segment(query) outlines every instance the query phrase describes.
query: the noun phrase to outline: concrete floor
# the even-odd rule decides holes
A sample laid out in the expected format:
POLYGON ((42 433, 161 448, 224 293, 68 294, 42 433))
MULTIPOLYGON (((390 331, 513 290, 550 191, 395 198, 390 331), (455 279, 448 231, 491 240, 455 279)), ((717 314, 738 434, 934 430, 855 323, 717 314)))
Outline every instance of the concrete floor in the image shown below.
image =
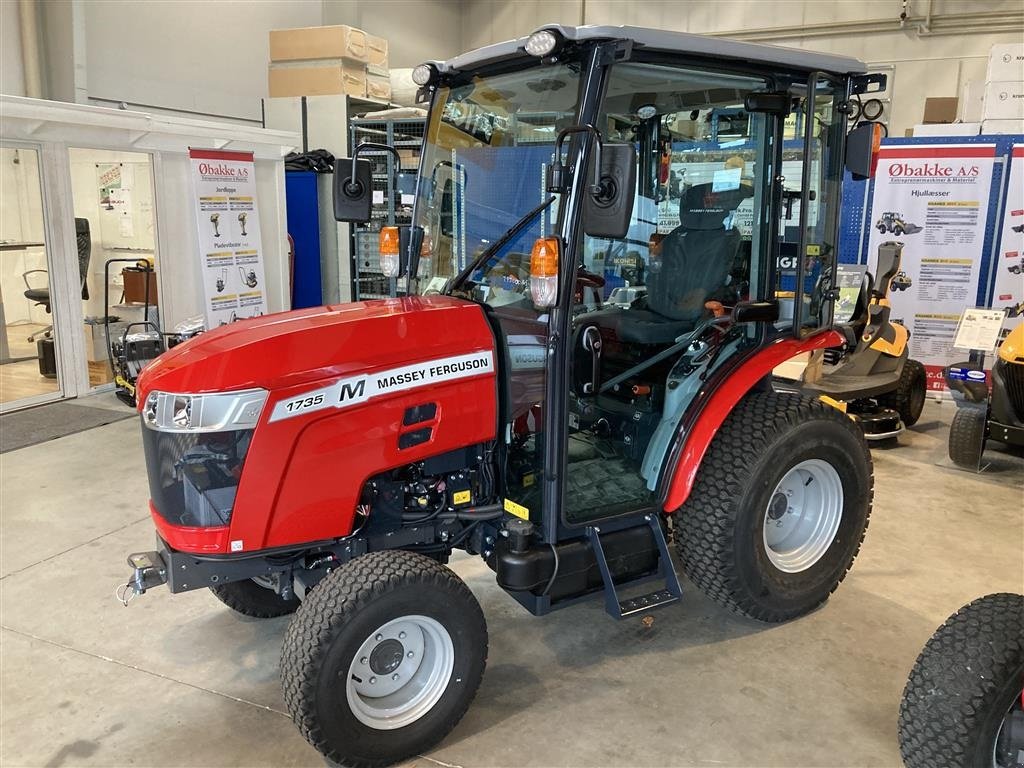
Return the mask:
MULTIPOLYGON (((980 476, 953 469, 942 459, 952 405, 929 404, 921 423, 892 450, 875 449, 876 503, 864 548, 848 579, 822 610, 788 625, 767 627, 733 617, 690 587, 683 603, 655 613, 653 626, 607 618, 598 599, 540 619, 531 617, 496 587, 485 565, 463 556, 452 563, 484 605, 491 637, 489 665, 476 701, 461 724, 436 750, 411 764, 455 766, 898 766, 895 731, 899 696, 919 648, 950 612, 979 595, 1024 586, 1022 488, 1024 460, 990 448, 991 468, 980 476)), ((0 665, 0 764, 7 766, 139 765, 240 766, 324 766, 286 716, 277 680, 279 647, 287 620, 255 621, 236 616, 205 591, 173 596, 160 589, 123 607, 114 600, 114 588, 128 576, 125 553, 151 546, 153 531, 145 511, 147 493, 136 423, 132 419, 3 455, 0 537, 0 665)))

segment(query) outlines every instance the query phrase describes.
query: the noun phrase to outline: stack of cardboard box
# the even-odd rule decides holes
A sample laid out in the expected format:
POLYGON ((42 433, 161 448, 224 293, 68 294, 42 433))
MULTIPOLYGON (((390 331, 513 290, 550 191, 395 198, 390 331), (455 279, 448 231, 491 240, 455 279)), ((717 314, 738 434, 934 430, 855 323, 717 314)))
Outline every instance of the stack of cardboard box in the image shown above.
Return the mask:
POLYGON ((982 134, 1024 134, 1024 44, 1018 43, 993 45, 990 53, 982 106, 982 134))
POLYGON ((391 95, 388 61, 388 39, 371 35, 357 28, 346 25, 329 26, 276 30, 270 32, 270 63, 268 73, 269 93, 270 97, 330 95, 343 94, 389 102, 391 95))

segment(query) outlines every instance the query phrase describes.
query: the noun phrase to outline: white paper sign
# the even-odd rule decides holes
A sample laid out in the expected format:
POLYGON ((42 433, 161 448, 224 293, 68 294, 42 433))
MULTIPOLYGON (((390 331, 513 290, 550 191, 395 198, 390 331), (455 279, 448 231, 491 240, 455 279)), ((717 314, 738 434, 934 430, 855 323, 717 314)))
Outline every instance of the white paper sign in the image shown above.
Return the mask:
POLYGON ((995 349, 1004 320, 1006 314, 1000 309, 969 308, 964 310, 957 328, 953 345, 956 349, 967 350, 980 350, 989 352, 995 349))
POLYGON ((252 153, 194 149, 190 151, 194 185, 194 197, 205 302, 204 310, 208 328, 214 328, 240 319, 266 314, 267 307, 254 167, 252 153))
POLYGON ((942 370, 959 356, 953 349, 954 336, 963 309, 976 305, 995 156, 995 144, 884 145, 879 154, 872 201, 868 261, 872 274, 876 272, 877 247, 883 242, 898 241, 904 243, 900 281, 894 281, 889 295, 892 319, 903 323, 910 331, 910 355, 925 365, 930 390, 942 391, 945 387, 942 370))

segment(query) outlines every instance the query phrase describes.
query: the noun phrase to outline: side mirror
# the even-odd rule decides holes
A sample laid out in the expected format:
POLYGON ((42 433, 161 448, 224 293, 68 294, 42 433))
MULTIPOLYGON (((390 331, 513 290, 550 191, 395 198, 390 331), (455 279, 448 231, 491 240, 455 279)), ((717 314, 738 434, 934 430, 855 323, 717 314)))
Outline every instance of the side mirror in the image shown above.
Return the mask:
POLYGON ((862 123, 851 130, 847 135, 846 158, 846 167, 855 180, 865 180, 874 176, 875 168, 882 137, 882 126, 877 123, 862 123))
POLYGON ((394 160, 395 175, 392 188, 397 195, 401 163, 401 158, 396 149, 386 144, 371 142, 363 142, 354 149, 352 159, 336 158, 335 163, 333 193, 334 212, 336 220, 357 223, 370 222, 372 202, 372 174, 373 166, 371 161, 357 159, 361 152, 372 151, 390 153, 394 160))
POLYGON ((783 116, 790 114, 793 99, 792 95, 785 91, 755 91, 747 94, 744 99, 744 110, 749 113, 765 113, 783 116))
POLYGON ((600 169, 595 175, 593 184, 585 195, 583 203, 582 220, 584 232, 593 237, 619 239, 627 235, 634 205, 637 170, 637 156, 632 144, 603 144, 602 151, 593 153, 592 163, 600 162, 600 169))
POLYGON ((356 160, 351 162, 347 159, 338 158, 335 163, 333 190, 333 204, 335 218, 339 221, 355 223, 367 223, 371 217, 372 195, 372 163, 367 160, 356 160), (353 178, 353 166, 356 171, 353 178))
POLYGON ((773 323, 779 319, 780 309, 778 300, 756 302, 744 301, 738 302, 733 308, 731 317, 734 323, 755 323, 760 322, 773 323))

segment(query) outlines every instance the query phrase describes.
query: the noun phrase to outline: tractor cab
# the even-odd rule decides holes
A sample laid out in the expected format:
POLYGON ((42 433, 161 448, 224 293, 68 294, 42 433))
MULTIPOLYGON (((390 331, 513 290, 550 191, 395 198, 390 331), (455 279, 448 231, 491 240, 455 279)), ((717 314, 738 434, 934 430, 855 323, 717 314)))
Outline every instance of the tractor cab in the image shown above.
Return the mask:
MULTIPOLYGON (((602 520, 658 512, 670 497, 686 422, 742 362, 768 345, 820 336, 831 324, 848 96, 870 86, 851 60, 791 52, 772 62, 718 55, 720 43, 689 36, 696 49, 672 53, 642 30, 550 27, 535 33, 526 49, 487 48, 467 60, 422 65, 414 72, 431 107, 412 228, 400 237, 385 230, 381 237, 413 247, 394 260, 394 276, 408 277, 410 290, 470 300, 483 308, 497 340, 503 499, 508 506, 553 542, 602 520)), ((865 167, 875 133, 869 125, 852 135, 855 160, 865 167)))

